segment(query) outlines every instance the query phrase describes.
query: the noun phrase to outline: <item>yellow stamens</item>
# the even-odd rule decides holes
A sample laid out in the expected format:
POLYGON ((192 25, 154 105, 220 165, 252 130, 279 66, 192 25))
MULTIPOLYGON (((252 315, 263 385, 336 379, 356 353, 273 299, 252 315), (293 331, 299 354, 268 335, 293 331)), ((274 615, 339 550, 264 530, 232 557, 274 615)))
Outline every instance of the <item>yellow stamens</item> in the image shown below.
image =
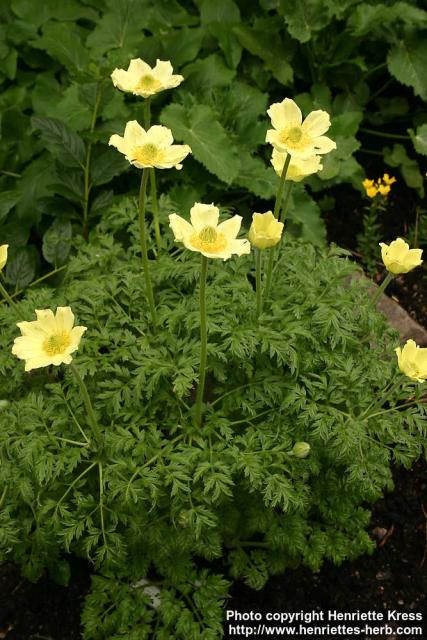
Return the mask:
POLYGON ((221 253, 227 245, 227 241, 224 235, 211 226, 205 226, 190 239, 196 249, 213 253, 221 253))
POLYGON ((64 331, 63 332, 49 336, 43 343, 42 347, 46 354, 50 356, 57 355, 64 352, 66 348, 70 346, 71 342, 70 338, 70 334, 64 331))
POLYGON ((155 161, 158 152, 157 148, 154 144, 148 143, 147 144, 137 147, 133 151, 133 157, 132 159, 137 161, 143 164, 151 164, 155 161))
POLYGON ((144 75, 140 80, 137 85, 136 89, 139 90, 153 90, 157 89, 160 85, 160 84, 159 80, 158 80, 151 75, 144 75))

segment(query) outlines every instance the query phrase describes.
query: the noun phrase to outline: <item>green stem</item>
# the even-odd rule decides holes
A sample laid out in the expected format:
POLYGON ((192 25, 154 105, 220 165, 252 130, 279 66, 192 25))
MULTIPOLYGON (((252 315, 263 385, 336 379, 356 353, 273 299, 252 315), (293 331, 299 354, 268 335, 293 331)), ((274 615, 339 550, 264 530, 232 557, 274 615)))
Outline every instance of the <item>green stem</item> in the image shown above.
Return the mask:
POLYGON ((155 168, 150 168, 150 175, 151 197, 153 220, 158 255, 160 254, 162 241, 159 220, 159 215, 157 193, 155 172, 155 168))
POLYGON ((202 419, 202 407, 206 374, 207 348, 207 328, 206 305, 206 287, 207 275, 208 259, 202 255, 200 282, 200 291, 199 295, 200 307, 200 340, 201 344, 199 378, 196 398, 195 421, 196 426, 200 427, 202 419))
POLYGON ((146 237, 145 212, 146 189, 149 175, 149 169, 144 167, 142 174, 139 196, 139 211, 140 233, 140 239, 142 259, 147 298, 150 310, 153 325, 157 325, 157 318, 155 306, 149 266, 149 262, 146 237))
MULTIPOLYGON (((280 219, 282 200, 286 176, 291 159, 291 155, 288 154, 284 163, 276 196, 273 214, 278 219, 280 219)), ((268 298, 270 291, 275 252, 275 246, 269 249, 269 259, 268 263, 264 299, 268 298)))
MULTIPOLYGON (((89 199, 92 186, 90 178, 92 146, 92 141, 89 139, 86 150, 86 157, 83 169, 84 175, 84 186, 83 209, 83 227, 82 231, 85 238, 87 238, 88 230, 89 199)), ((102 97, 102 83, 98 83, 96 91, 95 102, 93 110, 89 133, 92 134, 95 128, 99 109, 102 97)))
POLYGON ((104 504, 103 500, 104 492, 103 469, 101 462, 98 462, 99 480, 99 500, 100 516, 102 536, 105 547, 109 548, 108 547, 106 536, 105 528, 104 515, 104 504))
POLYGON ((2 494, 0 498, 0 509, 2 506, 4 501, 7 494, 7 486, 5 486, 3 490, 2 494))
POLYGON ((262 311, 262 290, 261 277, 262 269, 261 271, 262 261, 262 253, 260 249, 256 249, 256 312, 258 319, 262 311))
POLYGON ((81 479, 93 469, 97 464, 97 462, 93 462, 81 473, 79 474, 69 486, 65 492, 57 503, 55 507, 54 514, 56 515, 58 511, 60 506, 70 492, 73 488, 78 482, 81 479))
POLYGON ((367 133, 374 136, 379 137, 390 139, 403 140, 411 140, 410 136, 398 134, 381 132, 379 131, 367 128, 361 127, 359 130, 360 132, 367 133))
POLYGON ((92 429, 93 435, 98 446, 100 446, 102 439, 102 434, 97 421, 90 398, 88 393, 87 388, 74 362, 71 362, 69 366, 77 382, 80 389, 82 399, 86 409, 90 424, 92 429))
POLYGON ((285 217, 290 197, 292 189, 294 183, 292 181, 288 181, 285 188, 285 193, 284 197, 283 204, 279 218, 280 221, 284 223, 285 221, 285 217))
POLYGON ((378 301, 388 285, 392 280, 394 276, 392 273, 388 272, 386 277, 376 291, 372 298, 372 304, 375 305, 378 301))
POLYGON ((391 383, 391 385, 387 391, 387 389, 381 397, 378 403, 371 404, 365 412, 360 416, 356 419, 360 420, 364 420, 371 417, 375 414, 368 414, 375 407, 375 411, 384 405, 385 402, 389 400, 390 396, 392 396, 401 385, 402 383, 402 379, 399 375, 395 381, 391 383), (376 407, 373 406, 376 404, 376 407))
POLYGON ((16 304, 15 302, 7 291, 6 289, 0 281, 0 292, 3 296, 6 301, 12 306, 13 306, 16 304))
POLYGON ((147 131, 150 127, 151 121, 151 97, 149 97, 145 99, 144 106, 144 126, 147 131))

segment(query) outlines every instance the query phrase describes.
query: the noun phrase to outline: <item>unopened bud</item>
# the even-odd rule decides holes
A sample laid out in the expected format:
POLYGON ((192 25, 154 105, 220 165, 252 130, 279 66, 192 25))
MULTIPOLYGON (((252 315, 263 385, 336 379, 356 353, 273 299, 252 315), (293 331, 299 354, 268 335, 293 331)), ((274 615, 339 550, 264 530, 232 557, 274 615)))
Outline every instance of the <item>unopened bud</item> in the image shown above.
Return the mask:
POLYGON ((309 453, 311 448, 309 444, 306 442, 297 442, 294 446, 292 450, 292 454, 296 457, 299 458, 303 458, 307 457, 309 453))

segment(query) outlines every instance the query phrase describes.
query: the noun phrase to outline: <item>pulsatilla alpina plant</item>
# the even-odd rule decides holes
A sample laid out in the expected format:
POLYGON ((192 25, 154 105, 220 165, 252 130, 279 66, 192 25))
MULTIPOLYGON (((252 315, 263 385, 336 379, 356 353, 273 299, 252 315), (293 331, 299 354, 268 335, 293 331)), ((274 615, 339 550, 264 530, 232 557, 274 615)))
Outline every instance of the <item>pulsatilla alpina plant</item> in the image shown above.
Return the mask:
MULTIPOLYGON (((157 199, 155 169, 173 171, 191 150, 173 148, 172 133, 150 122, 150 99, 155 97, 155 72, 138 63, 124 74, 138 68, 151 79, 113 75, 114 84, 146 101, 144 126, 129 122, 123 138, 115 133, 109 142, 127 157, 130 171, 141 172, 140 202, 125 197, 104 216, 87 244, 82 240, 58 289, 33 288, 17 304, 4 300, 0 308, 2 385, 0 419, 0 558, 21 563, 26 576, 36 580, 46 567, 57 580, 67 581, 66 552, 91 559, 95 573, 83 615, 84 639, 214 639, 222 636, 222 607, 232 579, 240 579, 259 590, 270 575, 302 563, 316 570, 326 557, 337 563, 374 548, 366 529, 370 518, 366 506, 391 486, 391 462, 408 466, 422 453, 426 440, 424 384, 427 375, 425 353, 411 340, 402 348, 361 281, 349 278, 359 269, 336 247, 323 250, 290 238, 286 230, 287 207, 293 182, 322 169, 318 155, 334 145, 323 138, 329 122, 327 114, 309 114, 303 122, 289 99, 277 129, 283 149, 272 150, 272 161, 278 175, 273 210, 254 213, 250 230, 244 230, 239 213, 229 216, 211 201, 194 203, 189 215, 163 194, 157 199), (145 205, 148 180, 153 200, 149 221, 145 205)), ((385 266, 420 263, 421 256, 408 256, 400 245, 384 252, 385 266)))

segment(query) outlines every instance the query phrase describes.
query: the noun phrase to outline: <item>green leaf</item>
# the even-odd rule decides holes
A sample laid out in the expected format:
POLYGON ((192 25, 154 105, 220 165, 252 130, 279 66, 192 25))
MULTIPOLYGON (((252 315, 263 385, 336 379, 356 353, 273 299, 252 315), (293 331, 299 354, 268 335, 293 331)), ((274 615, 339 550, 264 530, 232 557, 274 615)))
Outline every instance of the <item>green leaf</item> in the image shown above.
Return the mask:
POLYGON ((294 185, 288 209, 284 216, 291 222, 290 229, 292 233, 317 246, 325 246, 326 240, 326 230, 325 225, 321 217, 321 212, 319 207, 311 197, 307 193, 302 185, 294 185))
POLYGON ((233 26, 233 31, 237 36, 242 46, 254 55, 262 59, 265 63, 266 68, 270 70, 274 77, 281 83, 285 85, 291 84, 293 79, 293 69, 288 61, 290 53, 289 49, 283 45, 283 41, 276 32, 270 32, 268 25, 264 28, 257 29, 248 27, 243 25, 233 26))
POLYGON ((11 190, 7 191, 3 191, 1 195, 0 202, 0 222, 2 222, 5 218, 9 212, 16 204, 20 198, 20 194, 18 190, 11 190))
POLYGON ((27 246, 16 249, 8 260, 6 268, 6 282, 15 286, 16 290, 24 288, 34 279, 37 263, 37 252, 35 248, 27 246))
POLYGON ((229 87, 236 75, 236 71, 227 67, 221 55, 216 53, 188 65, 184 68, 182 73, 186 79, 186 88, 192 89, 201 93, 213 87, 229 87))
POLYGON ((75 27, 61 23, 52 22, 45 25, 42 30, 42 36, 31 44, 37 48, 44 50, 53 58, 62 64, 69 70, 73 72, 81 71, 89 65, 89 55, 87 50, 83 45, 81 41, 79 30, 75 27))
POLYGON ((264 162, 259 158, 253 157, 248 154, 241 154, 241 168, 238 175, 235 180, 235 183, 246 188, 251 192, 260 197, 267 200, 273 199, 278 188, 279 179, 272 167, 266 167, 264 162))
POLYGON ((113 196, 114 194, 112 190, 103 190, 96 196, 92 202, 90 210, 91 214, 99 214, 104 212, 110 208, 112 204, 113 200, 113 196))
POLYGON ((240 11, 234 0, 216 0, 213 2, 210 0, 203 0, 200 9, 200 18, 203 25, 209 24, 213 22, 222 23, 231 23, 240 21, 240 11))
POLYGON ((234 147, 221 124, 217 121, 215 112, 206 105, 195 105, 187 109, 183 105, 172 104, 163 109, 159 120, 173 131, 174 137, 190 145, 194 157, 200 162, 212 173, 228 184, 231 184, 238 174, 240 169, 239 151, 234 147))
POLYGON ((174 68, 179 68, 184 64, 194 60, 200 51, 203 37, 203 30, 199 28, 193 28, 183 27, 182 29, 176 30, 172 30, 163 36, 161 40, 163 54, 162 59, 170 60, 174 68))
POLYGON ((416 132, 412 129, 408 130, 414 145, 415 150, 420 154, 427 155, 427 124, 424 124, 416 128, 416 132))
POLYGON ((303 43, 307 42, 312 38, 312 33, 320 30, 327 26, 330 21, 330 15, 326 3, 322 0, 281 0, 281 11, 287 24, 289 33, 292 37, 303 43))
POLYGON ((63 265, 66 261, 70 252, 71 247, 72 229, 71 222, 68 220, 55 219, 50 227, 45 233, 43 237, 42 252, 45 260, 51 264, 56 268, 63 265))
POLYGON ((421 97, 425 101, 427 101, 427 68, 425 62, 427 58, 427 40, 424 38, 418 38, 412 35, 400 40, 391 48, 387 57, 388 68, 391 74, 400 82, 406 86, 411 86, 415 94, 421 97))
POLYGON ((370 5, 365 2, 354 8, 347 23, 347 25, 356 37, 360 38, 373 31, 377 31, 377 36, 383 35, 388 38, 389 32, 384 28, 398 21, 407 23, 414 27, 417 26, 424 29, 427 25, 427 13, 405 2, 397 2, 391 6, 383 4, 370 5))
POLYGON ((104 145, 98 145, 92 149, 92 154, 91 179, 94 185, 100 185, 108 183, 112 178, 122 173, 129 168, 129 164, 122 155, 112 148, 104 145))
POLYGON ((85 158, 85 147, 82 139, 66 127, 64 123, 54 118, 32 117, 31 121, 33 128, 40 131, 42 140, 51 153, 59 159, 61 163, 67 166, 83 166, 85 158))
POLYGON ((58 2, 58 0, 43 0, 43 2, 34 2, 31 0, 12 0, 11 5, 12 12, 24 21, 39 26, 53 18, 59 21, 75 21, 80 19, 97 20, 98 16, 97 12, 77 0, 66 0, 66 2, 58 2))
POLYGON ((87 38, 87 45, 92 51, 93 57, 99 57, 114 49, 120 49, 120 59, 129 62, 129 57, 136 57, 136 53, 144 39, 143 31, 147 23, 147 15, 150 11, 150 2, 143 0, 108 0, 107 4, 109 9, 98 22, 95 28, 87 38))
POLYGON ((393 167, 399 167, 406 184, 411 187, 416 189, 422 198, 424 195, 424 181, 418 165, 415 159, 409 157, 404 146, 400 144, 396 144, 391 148, 386 147, 384 150, 384 161, 389 165, 393 167))

